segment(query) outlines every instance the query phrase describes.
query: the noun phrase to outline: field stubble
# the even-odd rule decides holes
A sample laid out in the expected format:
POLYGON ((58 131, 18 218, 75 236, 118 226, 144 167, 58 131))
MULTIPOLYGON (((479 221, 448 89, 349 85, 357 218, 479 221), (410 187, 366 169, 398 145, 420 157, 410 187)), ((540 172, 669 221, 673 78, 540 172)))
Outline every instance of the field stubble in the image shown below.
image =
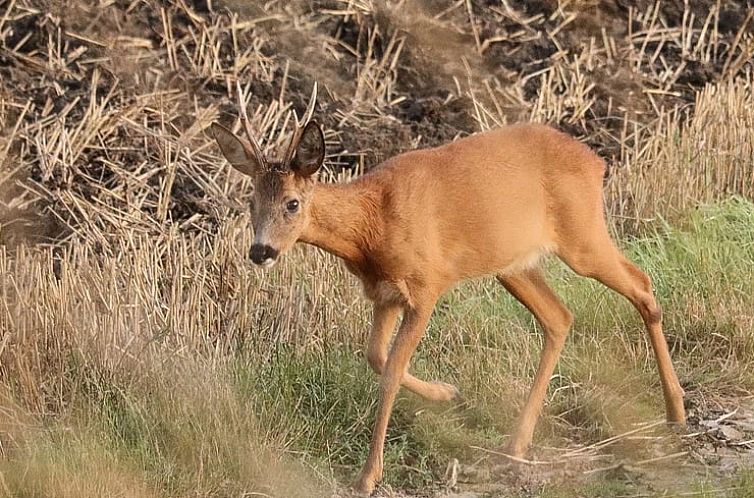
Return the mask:
POLYGON ((532 459, 583 463, 514 474, 490 451, 502 446, 534 373, 541 342, 533 319, 499 288, 486 281, 466 284, 448 294, 438 309, 413 367, 422 375, 457 382, 465 396, 462 405, 432 407, 405 393, 400 397, 388 437, 386 488, 437 489, 449 459, 458 458, 459 485, 468 490, 548 496, 603 496, 670 491, 716 496, 715 488, 747 489, 753 478, 745 470, 731 481, 732 461, 750 451, 753 433, 744 399, 752 393, 754 238, 754 134, 752 13, 736 3, 687 3, 682 11, 648 4, 622 11, 576 3, 505 2, 493 7, 464 3, 338 1, 268 5, 134 2, 38 3, 14 0, 0 13, 0 165, 0 293, 0 493, 17 496, 329 495, 365 457, 378 390, 361 355, 370 312, 355 283, 331 256, 300 247, 274 272, 262 274, 246 262, 250 236, 245 208, 250 185, 227 168, 203 128, 216 119, 237 126, 229 97, 237 79, 244 85, 252 122, 269 149, 284 143, 292 110, 301 108, 314 79, 323 87, 319 110, 328 143, 328 179, 346 179, 398 151, 429 145, 519 119, 551 122, 595 146, 611 165, 605 203, 631 257, 652 275, 663 307, 668 338, 687 394, 694 436, 683 439, 640 425, 659 418, 662 404, 651 354, 634 312, 618 298, 552 264, 553 283, 577 315, 577 323, 553 381, 532 459))

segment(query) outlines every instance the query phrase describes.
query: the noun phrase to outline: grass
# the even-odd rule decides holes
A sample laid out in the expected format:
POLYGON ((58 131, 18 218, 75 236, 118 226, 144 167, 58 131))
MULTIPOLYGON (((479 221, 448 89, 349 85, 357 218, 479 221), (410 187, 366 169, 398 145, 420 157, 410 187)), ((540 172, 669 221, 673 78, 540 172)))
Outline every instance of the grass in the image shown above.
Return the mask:
MULTIPOLYGON (((242 266, 225 275, 220 272, 224 251, 186 237, 166 242, 165 254, 188 254, 189 250, 207 251, 207 258, 151 258, 154 248, 135 248, 128 257, 142 258, 138 265, 124 264, 122 257, 72 251, 66 255, 60 281, 45 272, 53 255, 47 250, 28 250, 2 260, 3 322, 11 334, 4 341, 1 475, 10 496, 182 496, 193 493, 224 497, 253 491, 278 496, 326 496, 335 485, 352 478, 367 452, 378 388, 361 352, 367 310, 353 303, 358 295, 329 257, 295 254, 281 270, 265 275, 242 266), (237 297, 226 305, 249 306, 250 321, 192 335, 178 316, 189 302, 193 307, 218 302, 220 279, 241 295, 249 287, 277 289, 281 294, 270 299, 267 312, 254 316, 255 302, 237 297), (301 315, 326 314, 327 325, 310 316, 311 327, 294 335, 273 307, 291 308, 290 300, 309 296, 315 307, 300 302, 301 315), (316 301, 310 282, 297 280, 312 267, 334 281, 321 286, 316 301), (206 281, 201 289, 180 284, 188 274, 206 281)), ((472 446, 494 449, 503 445, 531 381, 541 341, 531 317, 499 286, 488 280, 465 284, 448 294, 436 311, 413 366, 418 376, 456 382, 464 395, 464 404, 431 406, 409 393, 400 394, 390 429, 385 457, 387 486, 413 489, 434 488, 450 457, 469 465, 482 456, 472 446)), ((653 274, 675 363, 690 400, 712 393, 740 394, 754 389, 754 340, 750 337, 754 299, 746 290, 754 279, 754 204, 738 197, 693 211, 680 226, 660 225, 654 233, 625 241, 626 253, 653 274)), ((662 416, 663 406, 659 382, 638 315, 618 296, 552 262, 549 280, 576 314, 576 323, 550 389, 546 412, 535 438, 539 446, 590 444, 662 416)), ((537 496, 562 496, 570 488, 592 497, 632 489, 627 483, 600 478, 570 484, 555 480, 538 487, 537 496)), ((649 447, 628 442, 612 447, 612 455, 632 459, 646 458, 649 447)), ((693 489, 694 474, 679 477, 678 489, 693 489)), ((233 245, 238 237, 227 230, 225 243, 233 245)), ((206 325, 216 322, 209 311, 206 325)))

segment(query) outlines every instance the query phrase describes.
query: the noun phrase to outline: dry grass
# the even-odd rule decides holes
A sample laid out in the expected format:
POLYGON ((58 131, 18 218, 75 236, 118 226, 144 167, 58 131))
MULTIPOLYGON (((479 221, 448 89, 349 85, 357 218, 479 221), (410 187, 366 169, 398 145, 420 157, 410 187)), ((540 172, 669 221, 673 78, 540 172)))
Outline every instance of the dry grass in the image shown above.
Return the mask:
MULTIPOLYGON (((443 2, 361 1, 237 3, 76 1, 65 3, 12 0, 0 7, 0 456, 0 496, 238 496, 244 493, 278 496, 330 495, 335 482, 349 478, 365 454, 376 395, 375 381, 360 357, 369 314, 355 282, 330 256, 299 247, 275 272, 264 274, 246 263, 250 236, 245 210, 250 184, 228 168, 203 130, 213 119, 238 128, 230 94, 240 80, 254 126, 270 153, 281 147, 295 111, 301 111, 315 79, 321 85, 319 117, 326 127, 328 179, 346 179, 391 155, 521 119, 552 123, 592 144, 610 164, 606 201, 618 234, 642 237, 628 245, 632 256, 652 274, 665 307, 668 336, 690 398, 740 395, 752 389, 752 211, 745 198, 754 199, 754 103, 752 73, 754 17, 737 3, 647 3, 620 13, 589 2, 443 2), (743 196, 689 217, 697 205, 731 198, 743 196)), ((400 398, 386 456, 389 484, 419 488, 435 485, 450 456, 473 461, 481 456, 471 446, 493 448, 503 443, 534 372, 540 345, 533 320, 497 287, 485 282, 465 285, 448 295, 437 311, 414 367, 420 375, 458 382, 468 402, 460 407, 429 408, 412 396, 400 398)), ((587 446, 659 415, 661 403, 650 354, 634 312, 619 300, 553 266, 554 281, 580 319, 552 386, 539 443, 587 446)), ((632 443, 613 449, 618 456, 650 461, 647 447, 632 443)))
POLYGON ((617 170, 609 185, 608 204, 619 220, 630 220, 629 227, 650 221, 659 216, 671 219, 698 204, 720 200, 737 193, 754 199, 754 168, 751 161, 754 156, 754 98, 751 75, 747 78, 707 87, 697 95, 692 112, 676 109, 662 113, 652 127, 632 131, 637 135, 632 149, 624 151, 624 167, 617 170))
POLYGON ((251 401, 238 396, 228 369, 216 362, 181 360, 174 354, 153 362, 139 361, 137 375, 128 372, 123 365, 113 368, 101 367, 91 355, 80 357, 76 400, 70 400, 63 416, 50 423, 27 409, 7 403, 0 419, 4 430, 4 456, 0 465, 0 475, 7 495, 79 497, 116 496, 177 496, 196 495, 235 496, 246 493, 295 497, 330 496, 334 485, 329 477, 319 475, 302 460, 298 461, 287 455, 282 444, 285 433, 268 434, 258 426, 251 401))

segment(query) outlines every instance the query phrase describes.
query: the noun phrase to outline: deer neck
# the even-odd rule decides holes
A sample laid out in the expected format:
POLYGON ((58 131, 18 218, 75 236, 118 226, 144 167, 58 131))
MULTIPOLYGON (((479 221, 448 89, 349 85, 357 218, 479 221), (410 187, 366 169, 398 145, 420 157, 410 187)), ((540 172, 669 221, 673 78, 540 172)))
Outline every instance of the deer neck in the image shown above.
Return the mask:
POLYGON ((318 247, 344 260, 348 263, 358 266, 365 260, 379 235, 377 197, 363 182, 352 182, 345 184, 334 184, 318 183, 314 188, 311 203, 309 224, 300 240, 318 247))

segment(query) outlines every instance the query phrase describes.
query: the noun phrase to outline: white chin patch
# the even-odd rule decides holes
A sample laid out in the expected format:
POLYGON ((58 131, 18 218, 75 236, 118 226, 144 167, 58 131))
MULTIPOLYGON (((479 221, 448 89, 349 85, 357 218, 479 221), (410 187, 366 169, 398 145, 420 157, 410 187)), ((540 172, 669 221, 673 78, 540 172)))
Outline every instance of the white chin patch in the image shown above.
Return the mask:
POLYGON ((269 259, 264 260, 259 266, 266 269, 270 268, 275 265, 275 264, 277 260, 272 258, 267 258, 269 259))

